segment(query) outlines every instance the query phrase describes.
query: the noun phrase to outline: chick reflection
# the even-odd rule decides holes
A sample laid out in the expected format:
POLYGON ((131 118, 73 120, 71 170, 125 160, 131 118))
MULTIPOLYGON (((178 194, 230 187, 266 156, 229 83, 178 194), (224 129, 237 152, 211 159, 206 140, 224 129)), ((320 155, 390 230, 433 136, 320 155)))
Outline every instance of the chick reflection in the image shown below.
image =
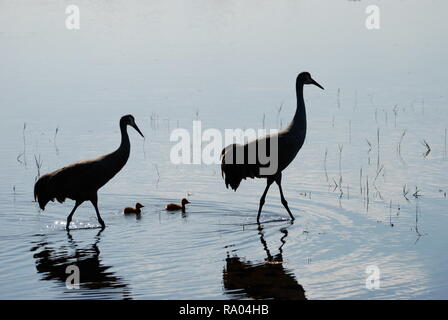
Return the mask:
POLYGON ((65 286, 67 278, 70 274, 66 272, 68 266, 75 266, 79 268, 80 282, 80 290, 73 290, 73 294, 86 295, 90 297, 120 299, 130 299, 130 291, 127 285, 122 278, 115 276, 115 273, 107 270, 111 268, 102 264, 100 257, 100 251, 98 247, 101 237, 102 229, 96 236, 93 244, 86 248, 80 248, 69 232, 67 232, 68 244, 57 248, 52 245, 52 243, 44 240, 39 241, 30 249, 34 254, 37 272, 42 274, 42 280, 53 280, 58 281, 65 286))
POLYGON ((279 253, 274 256, 272 256, 266 243, 261 225, 259 223, 258 228, 260 240, 268 257, 261 263, 253 263, 249 261, 244 261, 240 257, 236 256, 231 257, 228 255, 223 273, 223 282, 226 293, 233 296, 237 295, 257 299, 306 300, 304 288, 297 282, 293 273, 283 267, 283 247, 288 233, 286 229, 282 229, 283 236, 280 240, 282 243, 278 249, 279 253))

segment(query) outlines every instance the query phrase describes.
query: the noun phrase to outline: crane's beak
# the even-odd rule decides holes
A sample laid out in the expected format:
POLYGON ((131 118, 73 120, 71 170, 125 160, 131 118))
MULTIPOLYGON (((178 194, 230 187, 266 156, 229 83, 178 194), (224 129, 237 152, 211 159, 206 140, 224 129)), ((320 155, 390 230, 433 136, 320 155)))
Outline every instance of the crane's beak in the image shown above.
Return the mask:
POLYGON ((134 123, 130 125, 144 138, 144 136, 138 127, 135 123, 134 121, 134 123))
POLYGON ((311 84, 314 84, 315 85, 323 90, 325 89, 320 85, 320 84, 315 81, 316 80, 311 79, 311 84))

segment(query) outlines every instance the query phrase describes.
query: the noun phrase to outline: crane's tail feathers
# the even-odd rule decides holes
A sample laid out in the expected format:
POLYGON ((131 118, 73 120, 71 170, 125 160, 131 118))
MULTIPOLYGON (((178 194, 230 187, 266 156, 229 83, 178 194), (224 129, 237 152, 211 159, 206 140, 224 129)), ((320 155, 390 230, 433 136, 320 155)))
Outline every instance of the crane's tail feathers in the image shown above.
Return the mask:
POLYGON ((35 183, 34 190, 34 197, 35 201, 38 201, 39 205, 39 207, 43 210, 44 210, 46 205, 50 200, 50 196, 48 190, 48 182, 50 177, 48 176, 43 176, 35 183))
POLYGON ((236 153, 237 148, 243 148, 245 147, 237 144, 231 144, 223 149, 221 153, 221 172, 227 188, 230 186, 235 192, 240 184, 242 180, 248 178, 248 177, 253 178, 257 175, 257 166, 245 164, 245 163, 240 164, 236 162, 236 153))
POLYGON ((231 189, 236 191, 242 179, 240 172, 240 168, 233 164, 234 152, 237 146, 236 144, 231 144, 223 149, 221 153, 221 173, 226 185, 226 188, 228 188, 230 184, 231 189))
POLYGON ((39 202, 39 206, 43 211, 49 201, 54 201, 55 198, 61 203, 65 201, 65 197, 61 197, 57 195, 53 192, 54 188, 52 186, 51 175, 45 175, 37 179, 39 180, 35 183, 34 190, 34 200, 39 202))
POLYGON ((243 178, 241 174, 240 169, 238 166, 228 165, 222 164, 222 173, 227 189, 230 186, 232 190, 236 191, 240 184, 243 178))

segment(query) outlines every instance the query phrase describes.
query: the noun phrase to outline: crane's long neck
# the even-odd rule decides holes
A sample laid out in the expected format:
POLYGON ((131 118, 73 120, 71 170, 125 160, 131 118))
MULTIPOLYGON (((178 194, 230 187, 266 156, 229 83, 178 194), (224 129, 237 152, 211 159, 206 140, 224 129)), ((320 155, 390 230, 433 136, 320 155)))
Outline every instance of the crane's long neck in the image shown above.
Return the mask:
POLYGON ((306 115, 305 105, 303 95, 303 83, 296 83, 297 106, 296 111, 293 119, 287 130, 288 131, 293 134, 304 140, 305 138, 307 126, 306 115))
POLYGON ((126 153, 129 157, 130 149, 130 143, 129 136, 127 130, 127 125, 123 123, 120 123, 121 137, 121 142, 119 148, 116 150, 120 153, 124 155, 126 155, 126 153))
POLYGON ((124 123, 120 122, 121 138, 121 142, 119 147, 116 151, 111 154, 114 161, 113 162, 114 171, 119 171, 126 163, 129 157, 130 151, 130 143, 129 136, 127 130, 127 125, 124 123))

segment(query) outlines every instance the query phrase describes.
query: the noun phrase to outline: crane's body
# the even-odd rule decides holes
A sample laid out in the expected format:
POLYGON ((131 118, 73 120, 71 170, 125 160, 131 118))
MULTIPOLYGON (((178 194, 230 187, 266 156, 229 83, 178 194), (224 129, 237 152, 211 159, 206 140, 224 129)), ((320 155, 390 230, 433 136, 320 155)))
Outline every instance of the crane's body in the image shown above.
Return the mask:
POLYGON ((229 145, 221 151, 222 159, 221 167, 223 178, 225 179, 226 187, 230 187, 236 191, 243 179, 250 178, 267 178, 267 185, 265 191, 261 197, 257 220, 259 220, 265 197, 271 184, 275 181, 279 186, 282 203, 293 220, 294 218, 283 195, 281 184, 281 178, 282 172, 295 158, 302 146, 305 140, 307 128, 306 114, 305 105, 303 97, 303 88, 304 84, 313 84, 323 89, 320 85, 311 78, 310 73, 303 72, 298 75, 296 82, 297 106, 293 120, 287 128, 273 135, 269 135, 249 142, 243 145, 237 144, 229 145), (273 155, 277 163, 275 172, 267 174, 262 173, 261 169, 269 166, 269 163, 262 164, 259 160, 259 146, 265 146, 267 153, 272 160, 271 147, 271 139, 275 139, 277 144, 277 155, 273 155), (256 163, 249 162, 248 153, 256 151, 256 163), (237 161, 237 156, 238 152, 245 155, 243 163, 237 161))
POLYGON ((95 208, 97 213, 98 220, 103 228, 106 226, 101 218, 97 206, 97 191, 116 175, 124 166, 127 162, 130 152, 130 143, 127 131, 128 124, 133 127, 143 136, 135 123, 133 116, 128 115, 121 118, 120 122, 121 136, 121 143, 118 149, 111 153, 94 159, 78 162, 41 176, 34 186, 34 197, 38 202, 41 209, 44 210, 48 202, 56 200, 61 203, 68 198, 76 201, 75 207, 68 217, 66 228, 68 229, 73 215, 78 206, 85 201, 91 201, 95 208))

